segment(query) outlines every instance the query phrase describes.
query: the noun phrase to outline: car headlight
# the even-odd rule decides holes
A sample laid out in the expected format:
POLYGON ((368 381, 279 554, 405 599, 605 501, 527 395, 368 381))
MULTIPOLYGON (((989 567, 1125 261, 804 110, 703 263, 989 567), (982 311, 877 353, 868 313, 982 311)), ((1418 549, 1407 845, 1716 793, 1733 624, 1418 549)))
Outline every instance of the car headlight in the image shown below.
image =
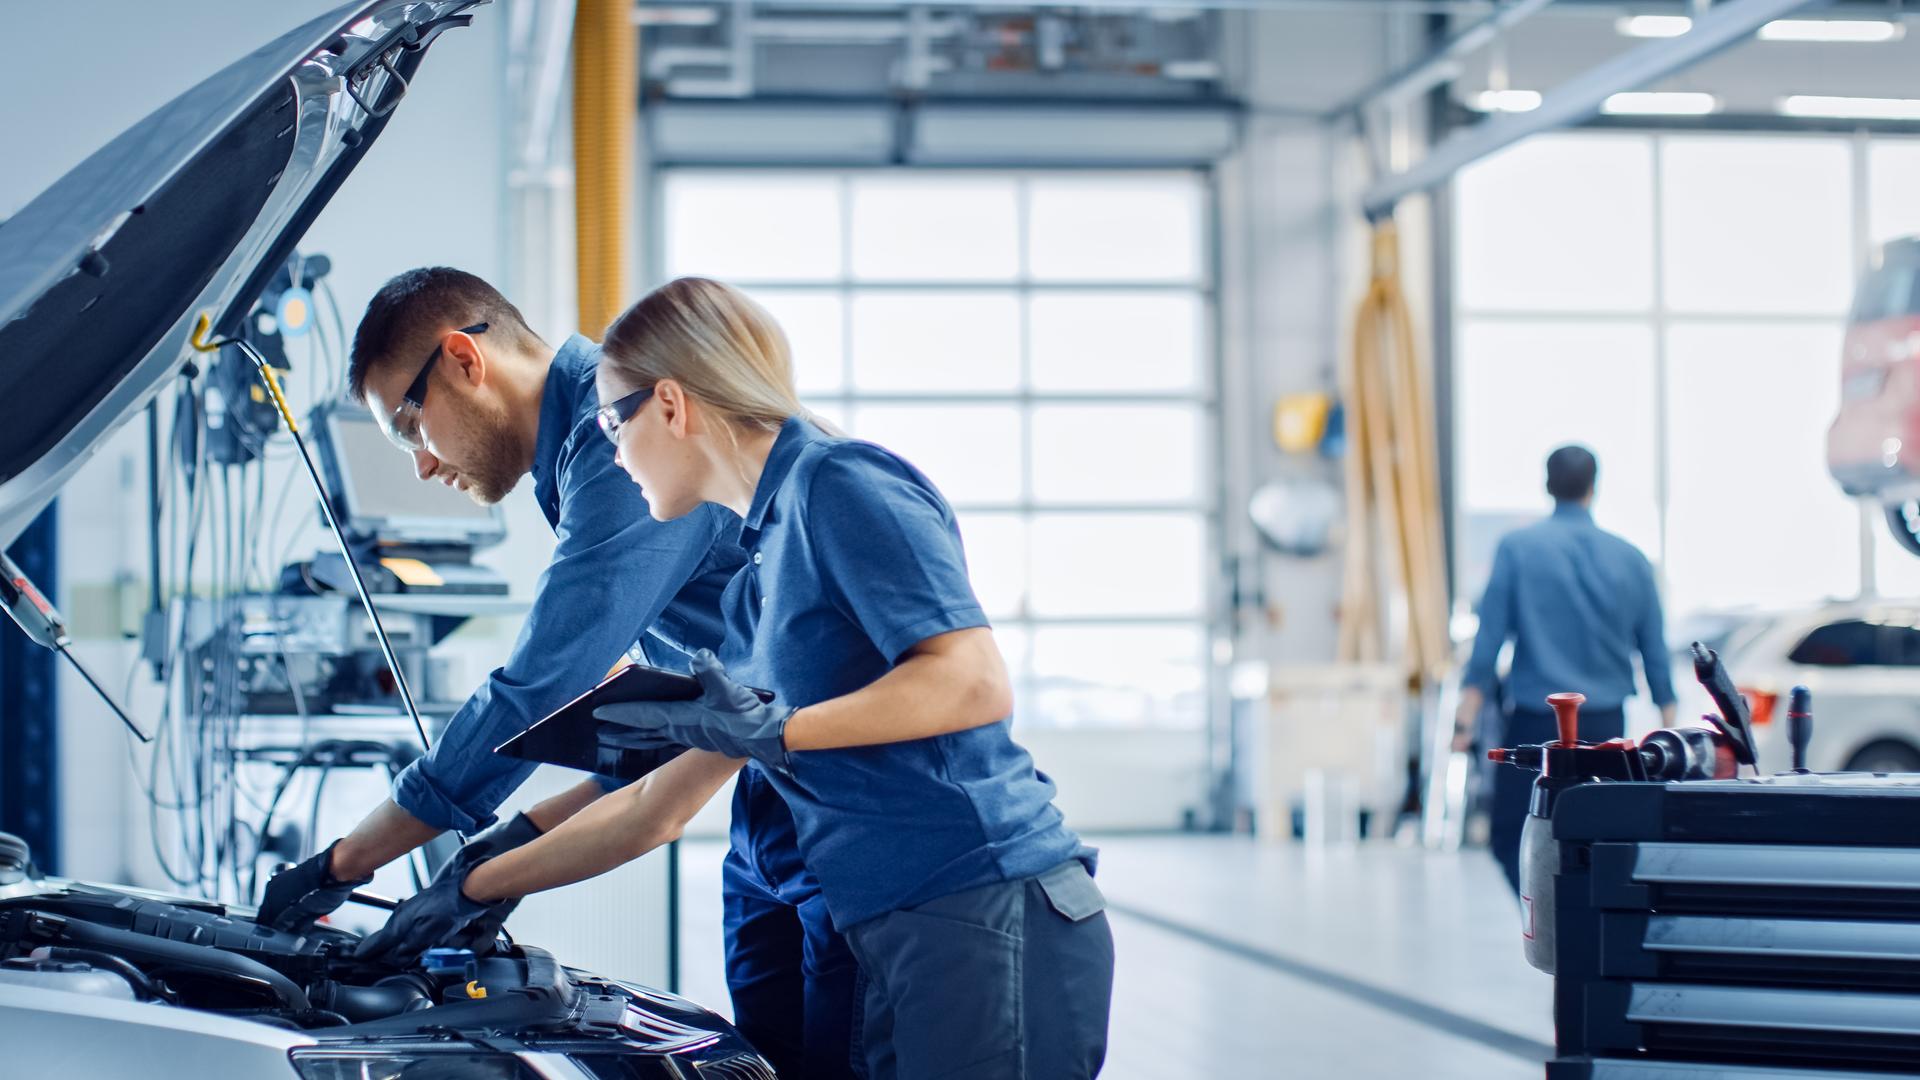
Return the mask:
POLYGON ((480 1050, 423 1048, 404 1051, 356 1050, 300 1048, 289 1052, 293 1066, 303 1080, 540 1080, 539 1075, 511 1054, 480 1050))

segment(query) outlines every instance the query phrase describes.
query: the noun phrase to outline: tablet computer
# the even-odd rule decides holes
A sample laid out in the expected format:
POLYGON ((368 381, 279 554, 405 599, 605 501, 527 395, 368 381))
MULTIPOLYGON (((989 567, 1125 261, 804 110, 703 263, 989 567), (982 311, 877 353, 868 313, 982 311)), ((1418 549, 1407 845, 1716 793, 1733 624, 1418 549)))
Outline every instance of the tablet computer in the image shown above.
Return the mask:
MULTIPOLYGON (((641 750, 603 745, 597 736, 602 723, 593 716, 594 709, 603 705, 640 701, 683 701, 700 697, 700 684, 689 675, 636 664, 623 667, 604 681, 497 747, 495 752, 519 759, 552 764, 625 780, 637 780, 685 751, 678 746, 641 750)), ((772 701, 774 694, 758 689, 753 691, 765 701, 772 701)))

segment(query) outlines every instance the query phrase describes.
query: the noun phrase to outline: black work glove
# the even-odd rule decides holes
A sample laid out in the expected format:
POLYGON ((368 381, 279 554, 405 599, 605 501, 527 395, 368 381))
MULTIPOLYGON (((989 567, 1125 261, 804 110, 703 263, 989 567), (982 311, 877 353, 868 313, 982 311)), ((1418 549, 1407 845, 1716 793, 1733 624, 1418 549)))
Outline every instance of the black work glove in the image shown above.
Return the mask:
POLYGON ((346 902, 354 890, 369 883, 372 877, 350 880, 335 879, 329 866, 337 841, 324 850, 299 864, 276 873, 267 884, 256 918, 257 922, 285 932, 303 933, 312 928, 317 919, 334 911, 346 902))
POLYGON ((456 852, 441 869, 436 878, 451 872, 463 873, 479 862, 517 848, 543 835, 543 831, 524 813, 516 813, 512 818, 502 821, 476 835, 456 852))
POLYGON ((476 937, 488 945, 518 900, 505 900, 489 904, 467 898, 460 889, 472 868, 484 861, 484 857, 456 870, 452 860, 426 888, 400 904, 383 927, 361 940, 353 952, 357 959, 411 966, 429 948, 475 948, 476 937))
POLYGON ((604 705, 594 710, 594 717, 603 722, 600 737, 604 742, 638 750, 679 746, 707 750, 738 758, 751 758, 783 774, 790 771, 784 737, 786 724, 796 710, 788 706, 763 702, 753 691, 732 680, 713 653, 703 649, 693 656, 691 669, 703 692, 692 701, 641 701, 604 705))
MULTIPOLYGON (((519 847, 543 835, 543 831, 525 813, 516 813, 513 817, 486 830, 461 847, 435 877, 440 877, 457 874, 463 877, 481 862, 519 847)), ((491 953, 506 919, 518 905, 519 898, 501 900, 489 905, 486 913, 470 923, 466 929, 447 942, 448 947, 471 949, 478 957, 491 953)))
POLYGON ((525 813, 519 813, 479 834, 463 846, 443 865, 426 890, 400 905, 384 928, 362 940, 355 955, 409 962, 426 949, 435 947, 468 948, 478 955, 489 955, 505 920, 517 906, 519 899, 507 899, 484 905, 461 896, 459 888, 473 868, 488 859, 522 846, 544 834, 525 813), (415 938, 432 938, 414 948, 415 938), (432 901, 423 900, 437 891, 439 898, 432 901), (412 922, 402 924, 403 914, 412 922))

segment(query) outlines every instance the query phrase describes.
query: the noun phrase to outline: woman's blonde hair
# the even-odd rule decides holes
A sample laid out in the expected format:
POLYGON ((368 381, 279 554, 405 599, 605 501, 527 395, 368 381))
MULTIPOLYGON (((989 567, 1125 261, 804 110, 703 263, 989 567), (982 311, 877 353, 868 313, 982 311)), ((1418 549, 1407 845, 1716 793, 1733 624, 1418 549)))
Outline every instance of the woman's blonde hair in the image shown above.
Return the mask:
POLYGON ((790 416, 810 416, 799 400, 794 384, 789 343, 779 324, 760 305, 739 290, 715 280, 685 276, 657 288, 618 316, 605 331, 601 363, 633 389, 644 389, 668 378, 677 381, 692 395, 739 426, 776 431, 790 416))

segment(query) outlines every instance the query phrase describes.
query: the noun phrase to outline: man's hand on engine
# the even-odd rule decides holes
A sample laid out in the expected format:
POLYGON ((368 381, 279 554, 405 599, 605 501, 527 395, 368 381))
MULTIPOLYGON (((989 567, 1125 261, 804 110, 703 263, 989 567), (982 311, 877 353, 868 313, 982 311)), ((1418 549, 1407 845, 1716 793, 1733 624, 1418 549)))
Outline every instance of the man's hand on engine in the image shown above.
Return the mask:
POLYGON ((335 879, 330 865, 337 842, 301 863, 275 874, 269 881, 259 908, 257 921, 278 930, 299 933, 310 929, 318 918, 329 914, 346 902, 353 891, 371 881, 371 877, 349 880, 335 879))

